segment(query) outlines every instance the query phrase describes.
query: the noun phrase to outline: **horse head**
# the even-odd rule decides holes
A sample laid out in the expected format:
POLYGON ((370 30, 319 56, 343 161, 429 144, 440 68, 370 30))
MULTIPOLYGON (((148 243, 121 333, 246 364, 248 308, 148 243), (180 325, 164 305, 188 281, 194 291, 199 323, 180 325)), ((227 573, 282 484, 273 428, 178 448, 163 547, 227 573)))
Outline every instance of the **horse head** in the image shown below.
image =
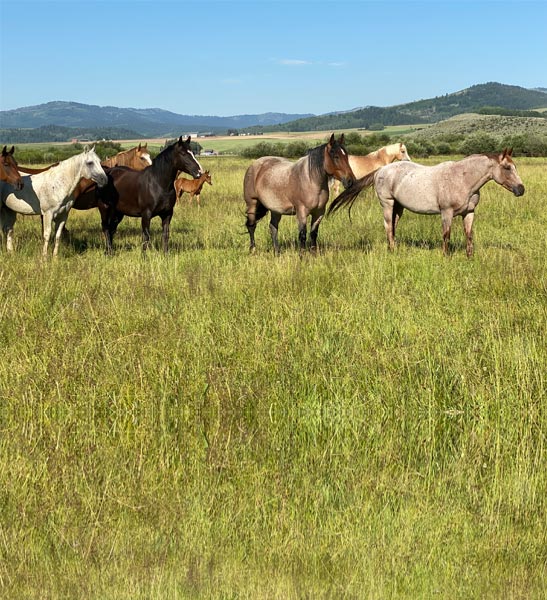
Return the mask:
POLYGON ((341 181, 346 189, 351 187, 355 181, 355 177, 348 160, 348 154, 344 147, 344 133, 340 136, 339 140, 335 140, 334 132, 325 147, 325 159, 324 164, 326 173, 331 176, 341 181))
POLYGON ((147 143, 141 146, 140 142, 135 151, 138 161, 142 164, 146 166, 151 166, 152 162, 150 154, 147 148, 147 143))
POLYGON ((1 180, 13 185, 17 190, 21 190, 24 186, 24 184, 21 175, 18 170, 18 165, 14 158, 14 145, 8 152, 7 146, 3 146, 0 162, 0 176, 1 180))
POLYGON ((83 159, 82 172, 82 176, 95 182, 99 187, 103 187, 107 184, 108 180, 99 158, 95 151, 95 146, 89 150, 86 145, 82 154, 83 159))
POLYGON ((523 183, 517 172, 516 167, 512 159, 512 154, 513 148, 509 149, 505 148, 503 153, 495 156, 495 159, 493 171, 493 179, 498 183, 518 197, 523 195, 525 191, 523 183))
POLYGON ((174 165, 179 171, 182 171, 190 175, 195 179, 199 178, 203 171, 202 167, 195 157, 194 153, 192 152, 190 143, 192 138, 189 135, 185 141, 183 140, 181 135, 178 140, 174 145, 174 151, 173 155, 174 165))
POLYGON ((411 161, 411 159, 407 151, 405 144, 401 143, 399 145, 399 150, 397 155, 397 159, 401 161, 411 161))
POLYGON ((211 185, 212 185, 212 181, 211 176, 209 170, 207 170, 203 173, 204 177, 204 181, 211 185))

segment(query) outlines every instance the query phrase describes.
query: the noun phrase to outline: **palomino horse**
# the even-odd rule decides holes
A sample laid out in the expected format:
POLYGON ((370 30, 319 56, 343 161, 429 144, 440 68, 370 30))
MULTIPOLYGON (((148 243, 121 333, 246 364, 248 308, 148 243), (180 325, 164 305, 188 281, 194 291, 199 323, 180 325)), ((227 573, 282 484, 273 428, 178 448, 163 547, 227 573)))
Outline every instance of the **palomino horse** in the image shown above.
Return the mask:
POLYGON ((114 156, 106 159, 100 164, 104 167, 126 166, 137 170, 141 170, 153 163, 147 148, 147 142, 143 145, 139 144, 138 146, 125 151, 120 152, 114 156))
POLYGON ((306 228, 307 217, 311 214, 311 248, 314 252, 317 248, 318 229, 329 198, 328 177, 341 178, 349 195, 355 178, 348 162, 348 155, 343 146, 344 134, 336 141, 333 133, 327 143, 309 150, 308 154, 295 162, 279 157, 268 156, 257 159, 247 169, 244 180, 244 196, 247 216, 246 225, 250 238, 250 251, 255 252, 255 224, 270 211, 270 231, 275 254, 279 255, 278 226, 282 215, 296 215, 299 231, 300 253, 305 250, 307 233, 306 228))
POLYGON ((48 245, 53 225, 55 240, 53 255, 57 255, 59 242, 64 225, 73 202, 72 194, 82 177, 90 179, 101 186, 107 184, 107 177, 94 150, 85 148, 83 152, 61 162, 56 166, 41 173, 24 177, 24 189, 15 191, 12 186, 3 183, 0 189, 0 222, 7 241, 7 251, 13 251, 13 226, 15 222, 17 213, 29 215, 41 214, 43 218, 43 257, 47 256, 48 245))
POLYGON ((196 197, 198 207, 200 207, 200 194, 204 184, 207 183, 212 186, 212 182, 210 172, 207 170, 201 174, 199 178, 191 180, 184 177, 179 177, 175 180, 174 184, 177 200, 179 200, 184 192, 188 193, 190 197, 189 202, 192 203, 193 198, 196 197))
POLYGON ((6 146, 4 146, 0 158, 0 181, 6 182, 19 190, 24 186, 23 182, 19 172, 17 163, 14 158, 14 146, 8 151, 6 146))
POLYGON ((174 183, 178 171, 183 171, 196 178, 202 174, 202 168, 191 150, 189 136, 184 142, 181 135, 178 141, 166 148, 152 161, 152 165, 142 171, 137 171, 123 167, 115 167, 109 170, 108 175, 109 184, 98 193, 103 232, 105 236, 107 253, 112 253, 112 239, 119 223, 124 215, 141 218, 143 250, 148 248, 150 237, 150 220, 157 215, 162 219, 162 236, 164 253, 168 251, 169 230, 176 198, 174 183))
MULTIPOLYGON (((425 166, 410 162, 391 163, 357 181, 354 187, 359 191, 374 184, 376 192, 383 210, 384 222, 389 248, 394 249, 396 226, 405 208, 418 214, 441 214, 443 236, 443 253, 447 255, 453 217, 461 215, 467 241, 466 252, 469 258, 473 253, 473 239, 472 228, 475 210, 480 198, 480 190, 483 185, 492 180, 510 191, 517 197, 524 194, 525 189, 511 157, 513 149, 506 149, 501 153, 472 155, 459 161, 447 161, 434 166, 425 166)), ((346 190, 333 201, 329 209, 329 214, 345 205, 352 205, 357 195, 353 189, 346 196, 346 190)))
MULTIPOLYGON (((356 178, 359 179, 365 176, 381 167, 397 160, 404 161, 410 161, 411 160, 407 152, 406 146, 402 143, 395 143, 383 147, 364 156, 356 155, 349 155, 349 163, 356 178)), ((340 182, 334 181, 332 188, 336 197, 340 191, 340 182)))

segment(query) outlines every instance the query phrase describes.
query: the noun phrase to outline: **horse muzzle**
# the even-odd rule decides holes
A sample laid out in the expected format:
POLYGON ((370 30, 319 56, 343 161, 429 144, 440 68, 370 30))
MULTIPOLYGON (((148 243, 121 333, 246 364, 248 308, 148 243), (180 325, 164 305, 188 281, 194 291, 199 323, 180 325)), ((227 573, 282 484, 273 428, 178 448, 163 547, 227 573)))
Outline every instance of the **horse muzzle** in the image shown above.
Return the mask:
POLYGON ((355 179, 351 178, 342 178, 342 183, 345 189, 348 189, 352 187, 355 182, 355 179))
POLYGON ((108 182, 108 178, 106 174, 102 174, 97 176, 97 177, 93 179, 99 188, 105 187, 106 186, 108 182))
POLYGON ((525 189, 524 185, 520 184, 519 185, 513 186, 512 190, 513 194, 517 197, 524 195, 525 189))

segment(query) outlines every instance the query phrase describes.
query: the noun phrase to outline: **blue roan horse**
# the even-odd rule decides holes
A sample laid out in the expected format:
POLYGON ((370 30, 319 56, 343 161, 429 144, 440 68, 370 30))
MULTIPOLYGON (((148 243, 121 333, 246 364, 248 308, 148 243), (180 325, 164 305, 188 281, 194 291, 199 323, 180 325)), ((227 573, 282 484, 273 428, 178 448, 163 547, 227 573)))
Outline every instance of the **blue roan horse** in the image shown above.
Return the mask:
POLYGON ((332 133, 329 142, 310 150, 307 155, 294 162, 280 157, 266 156, 254 161, 247 170, 244 179, 244 196, 247 216, 246 225, 250 238, 250 252, 255 251, 255 235, 256 223, 270 211, 270 231, 275 255, 279 254, 278 227, 282 215, 296 215, 299 233, 300 253, 305 249, 307 234, 307 217, 311 214, 311 248, 314 252, 317 247, 318 228, 325 212, 325 208, 329 198, 328 177, 334 177, 342 181, 349 195, 355 178, 348 162, 348 155, 343 146, 344 135, 337 142, 332 133))

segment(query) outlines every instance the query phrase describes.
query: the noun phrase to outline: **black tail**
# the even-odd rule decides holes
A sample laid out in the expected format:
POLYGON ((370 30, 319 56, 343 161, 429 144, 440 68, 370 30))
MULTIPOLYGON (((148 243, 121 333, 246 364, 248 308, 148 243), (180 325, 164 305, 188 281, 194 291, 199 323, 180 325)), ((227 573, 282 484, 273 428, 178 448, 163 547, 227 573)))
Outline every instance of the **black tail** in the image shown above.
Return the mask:
POLYGON ((363 189, 371 186, 374 182, 375 176, 378 170, 378 169, 360 179, 356 180, 352 186, 346 189, 333 200, 327 212, 327 216, 329 216, 334 212, 345 206, 349 205, 349 211, 350 213, 354 202, 359 194, 363 189))

